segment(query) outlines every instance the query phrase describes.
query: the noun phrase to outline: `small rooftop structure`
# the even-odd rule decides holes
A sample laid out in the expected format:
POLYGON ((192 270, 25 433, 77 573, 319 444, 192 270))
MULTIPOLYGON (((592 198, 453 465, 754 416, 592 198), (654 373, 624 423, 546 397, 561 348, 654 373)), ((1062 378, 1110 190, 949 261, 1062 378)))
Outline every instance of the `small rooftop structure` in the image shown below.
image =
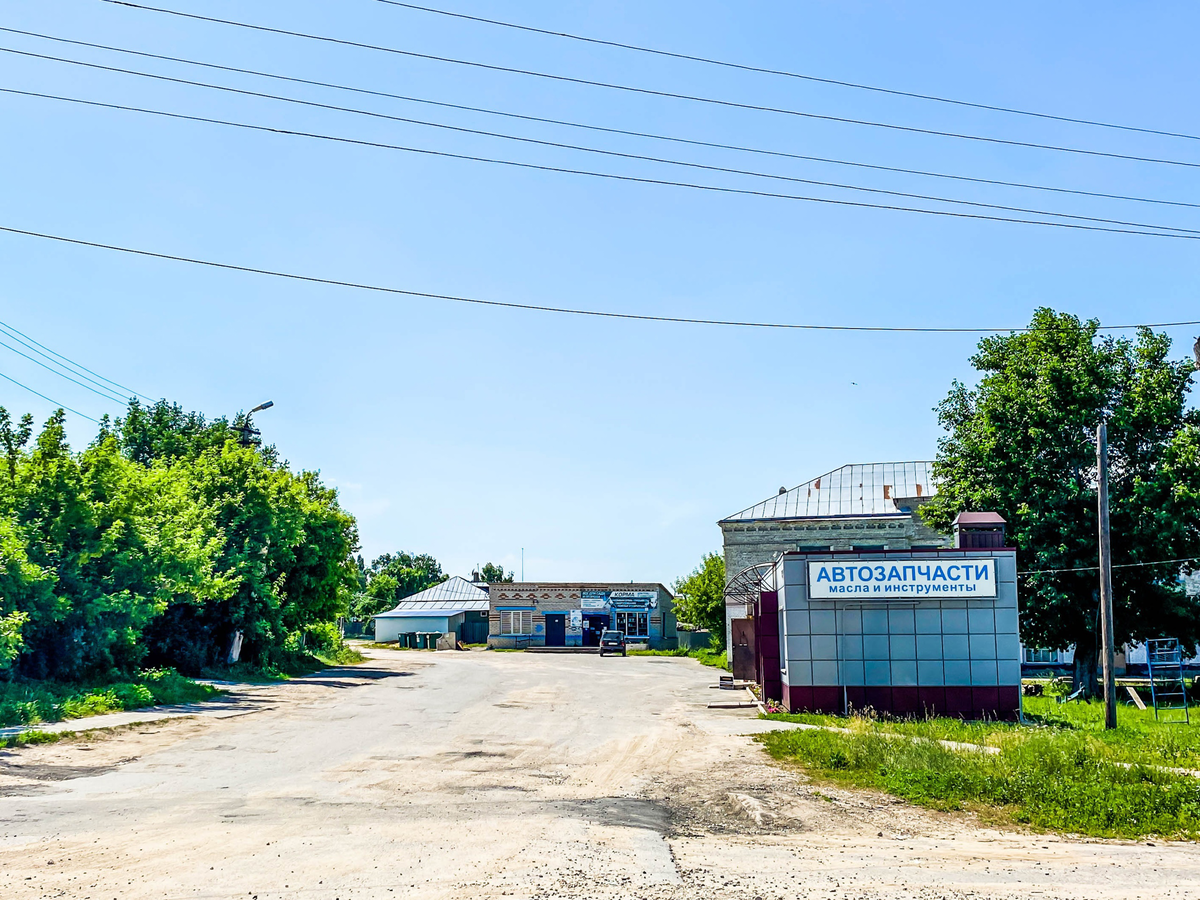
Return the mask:
POLYGON ((447 580, 401 600, 394 609, 378 614, 373 618, 414 617, 451 614, 459 612, 485 611, 489 609, 489 593, 478 585, 458 576, 454 576, 447 580))
POLYGON ((953 529, 955 540, 955 547, 967 549, 1000 548, 1005 546, 1006 520, 995 512, 964 512, 958 514, 953 523, 953 529))
POLYGON ((763 520, 828 518, 846 518, 868 516, 898 516, 911 514, 915 506, 934 495, 937 490, 932 478, 932 463, 927 461, 849 464, 822 475, 789 490, 785 490, 759 503, 726 518, 721 522, 745 522, 763 520))

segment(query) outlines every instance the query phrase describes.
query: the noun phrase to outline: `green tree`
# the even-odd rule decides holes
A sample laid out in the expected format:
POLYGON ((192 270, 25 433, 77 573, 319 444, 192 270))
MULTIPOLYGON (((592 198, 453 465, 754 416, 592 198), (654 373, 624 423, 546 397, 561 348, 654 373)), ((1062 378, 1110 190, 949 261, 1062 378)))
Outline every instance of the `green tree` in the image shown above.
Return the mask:
POLYGON ((724 592, 725 584, 725 564, 723 555, 719 553, 704 554, 701 564, 687 576, 677 579, 674 585, 675 603, 675 612, 679 621, 700 628, 709 630, 724 644, 726 626, 724 592))
POLYGON ((1194 647, 1200 636, 1200 604, 1186 596, 1179 582, 1179 565, 1124 566, 1200 556, 1200 415, 1184 407, 1195 365, 1189 360, 1170 360, 1170 339, 1143 328, 1134 339, 1097 336, 1099 323, 1039 308, 1028 332, 984 338, 970 362, 983 375, 974 389, 957 382, 936 410, 947 433, 940 441, 934 469, 940 492, 920 511, 931 525, 946 531, 960 510, 997 510, 1008 522, 1008 541, 1017 548, 1019 569, 1034 573, 1022 576, 1019 587, 1022 640, 1028 645, 1062 649, 1075 646, 1076 684, 1090 691, 1095 683, 1098 649, 1097 518, 1095 430, 1107 419, 1110 445, 1110 508, 1114 569, 1115 631, 1118 644, 1171 635, 1194 647))
POLYGON ((503 567, 489 562, 484 564, 479 574, 483 582, 490 583, 512 583, 515 575, 510 571, 506 574, 503 567))

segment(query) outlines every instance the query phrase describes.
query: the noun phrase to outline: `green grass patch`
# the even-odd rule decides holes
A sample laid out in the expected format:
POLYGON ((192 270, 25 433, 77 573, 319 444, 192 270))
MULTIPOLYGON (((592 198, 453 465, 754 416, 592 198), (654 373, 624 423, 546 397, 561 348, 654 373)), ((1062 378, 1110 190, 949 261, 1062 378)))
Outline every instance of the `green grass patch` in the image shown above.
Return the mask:
POLYGON ((999 753, 953 751, 932 741, 896 738, 858 721, 849 734, 812 730, 790 730, 761 735, 757 738, 774 758, 799 763, 816 776, 847 786, 881 790, 921 806, 945 810, 971 809, 994 821, 1023 824, 1039 829, 1114 838, 1138 838, 1150 835, 1191 839, 1200 836, 1200 779, 1139 765, 1127 769, 1103 751, 1103 743, 1080 731, 1041 729, 1012 732, 998 739, 999 753))
POLYGON ((729 666, 724 649, 694 649, 679 648, 666 650, 628 650, 629 655, 636 656, 685 657, 695 659, 704 665, 729 670, 729 666))
POLYGON ((816 714, 772 714, 772 719, 866 730, 997 747, 1012 739, 1023 740, 1037 734, 1077 734, 1096 756, 1112 762, 1196 769, 1200 770, 1200 706, 1191 708, 1192 726, 1155 721, 1153 710, 1140 710, 1131 705, 1119 705, 1118 710, 1118 729, 1104 730, 1104 705, 1100 701, 1059 703, 1052 697, 1028 697, 1023 700, 1027 725, 993 721, 969 721, 946 717, 893 718, 873 715, 869 710, 851 717, 816 714))
POLYGON ((14 749, 33 745, 53 743, 69 738, 75 737, 78 733, 70 731, 58 732, 35 731, 24 732, 7 737, 0 737, 0 749, 14 749))
POLYGON ((14 682, 0 683, 0 727, 34 724, 79 718, 152 706, 201 702, 219 693, 218 689, 182 676, 170 668, 144 671, 133 680, 96 684, 73 684, 54 682, 14 682))

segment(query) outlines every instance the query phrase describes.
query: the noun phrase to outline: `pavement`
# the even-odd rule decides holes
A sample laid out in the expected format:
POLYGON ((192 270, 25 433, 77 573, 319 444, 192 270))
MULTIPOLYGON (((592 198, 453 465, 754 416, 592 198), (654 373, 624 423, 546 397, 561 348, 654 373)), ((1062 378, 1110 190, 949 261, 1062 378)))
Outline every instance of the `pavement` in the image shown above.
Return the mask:
POLYGON ((757 719, 753 710, 709 710, 718 673, 689 659, 473 652, 374 651, 372 660, 278 685, 256 686, 217 714, 172 715, 49 744, 0 752, 0 896, 7 898, 315 898, 627 898, 942 897, 1200 898, 1200 849, 1182 843, 1086 841, 988 828, 968 815, 924 812, 887 797, 811 784, 799 771, 777 767, 746 734, 780 726, 757 719))

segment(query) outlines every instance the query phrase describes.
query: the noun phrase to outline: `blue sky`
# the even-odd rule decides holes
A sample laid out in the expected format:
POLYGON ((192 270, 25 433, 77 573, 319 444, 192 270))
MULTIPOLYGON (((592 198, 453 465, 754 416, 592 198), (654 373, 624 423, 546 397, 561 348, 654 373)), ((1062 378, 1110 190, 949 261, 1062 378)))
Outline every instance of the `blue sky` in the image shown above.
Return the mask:
MULTIPOLYGON (((969 379, 974 336, 745 330, 590 319, 348 291, 0 235, 1 320, 119 383, 218 416, 273 399, 257 423, 293 465, 319 469, 358 517, 366 555, 398 550, 434 553, 455 574, 491 559, 536 579, 672 580, 721 543, 716 519, 844 463, 931 458, 939 432, 933 410, 955 377, 969 379)), ((853 325, 1020 326, 1040 304, 1115 323, 1199 318, 1195 242, 950 219, 615 182, 230 129, 0 94, 1 225, 304 274, 493 300, 669 315, 853 325)), ((1194 4, 1014 3, 1001 8, 944 3, 499 2, 444 0, 454 10, 826 77, 1134 125, 1187 131, 1196 120, 1192 42, 1200 17, 1194 4)), ((827 157, 1189 202, 1199 201, 1200 170, 960 141, 607 91, 239 30, 84 0, 0 2, 1 26, 475 106, 827 157)), ((161 0, 175 9, 492 63, 819 113, 1197 162, 1200 143, 1049 122, 662 59, 399 9, 373 1, 161 0)), ((546 148, 108 74, 0 53, 0 86, 454 152, 647 177, 858 199, 865 196, 546 148)), ((967 184, 672 145, 212 73, 0 33, 0 45, 475 128, 814 179, 1198 228, 1197 211, 967 184)), ((93 417, 120 409, 0 348, 0 371, 93 417)), ((2 381, 0 404, 44 418, 53 406, 2 381)), ((95 425, 72 416, 71 439, 84 446, 95 425)), ((1186 354, 1194 331, 1172 329, 1186 354)))

